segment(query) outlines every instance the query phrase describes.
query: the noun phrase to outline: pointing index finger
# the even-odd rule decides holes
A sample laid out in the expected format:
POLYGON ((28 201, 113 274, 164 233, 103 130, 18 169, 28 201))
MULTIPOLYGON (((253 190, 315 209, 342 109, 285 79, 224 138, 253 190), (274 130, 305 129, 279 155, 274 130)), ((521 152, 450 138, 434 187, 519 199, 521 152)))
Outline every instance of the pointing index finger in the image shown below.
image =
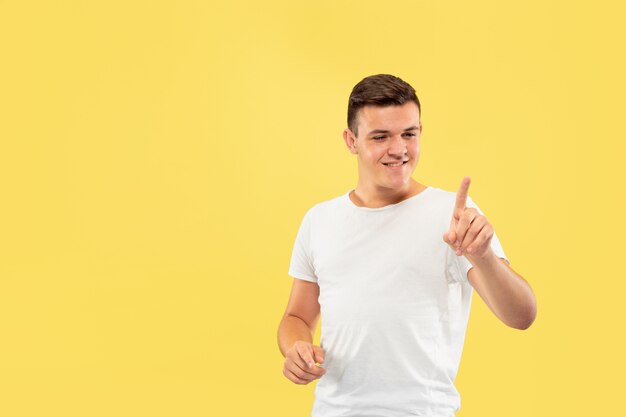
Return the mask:
POLYGON ((461 211, 465 209, 467 200, 469 186, 471 182, 471 178, 467 176, 464 177, 458 190, 456 196, 456 201, 454 211, 456 214, 459 210, 461 211))

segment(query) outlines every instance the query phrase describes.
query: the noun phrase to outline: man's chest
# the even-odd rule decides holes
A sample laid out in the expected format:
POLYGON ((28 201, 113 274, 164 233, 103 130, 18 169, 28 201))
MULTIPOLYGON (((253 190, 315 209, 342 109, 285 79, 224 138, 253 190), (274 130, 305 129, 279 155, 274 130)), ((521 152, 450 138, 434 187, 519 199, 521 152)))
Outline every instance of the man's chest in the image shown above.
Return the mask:
POLYGON ((349 317, 360 316, 366 312, 370 315, 386 312, 428 310, 445 301, 448 293, 448 286, 445 274, 447 245, 441 239, 446 226, 436 219, 408 222, 399 217, 390 217, 364 223, 359 221, 337 222, 316 228, 316 234, 313 242, 312 259, 320 288, 320 303, 323 309, 333 306, 333 312, 349 317))

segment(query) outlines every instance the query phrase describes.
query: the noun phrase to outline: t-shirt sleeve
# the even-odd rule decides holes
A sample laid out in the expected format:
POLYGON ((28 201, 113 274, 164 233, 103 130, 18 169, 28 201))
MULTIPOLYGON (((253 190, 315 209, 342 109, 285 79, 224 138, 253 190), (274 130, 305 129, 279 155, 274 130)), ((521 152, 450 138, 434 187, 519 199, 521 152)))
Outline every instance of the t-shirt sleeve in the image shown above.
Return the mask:
POLYGON ((314 268, 311 255, 312 210, 310 209, 304 216, 302 220, 294 243, 288 274, 289 275, 295 278, 313 282, 317 282, 317 277, 314 268))
MULTIPOLYGON (((457 256, 452 249, 448 245, 448 251, 451 255, 447 257, 451 261, 452 265, 448 265, 448 271, 451 276, 453 281, 468 282, 467 274, 473 265, 471 263, 465 256, 457 256)), ((510 263, 510 262, 504 251, 496 232, 494 231, 491 241, 491 247, 497 257, 504 259, 510 263)), ((467 207, 475 208, 481 215, 485 215, 474 201, 468 195, 467 203, 467 207)))

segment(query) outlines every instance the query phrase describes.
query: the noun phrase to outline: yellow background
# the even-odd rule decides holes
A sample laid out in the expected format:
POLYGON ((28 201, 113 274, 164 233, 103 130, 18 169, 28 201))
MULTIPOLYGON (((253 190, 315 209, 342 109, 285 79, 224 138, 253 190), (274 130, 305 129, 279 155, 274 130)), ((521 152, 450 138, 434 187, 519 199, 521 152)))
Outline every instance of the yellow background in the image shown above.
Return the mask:
POLYGON ((624 373, 624 196, 624 7, 618 2, 544 1, 332 1, 296 2, 108 1, 0 1, 0 416, 309 416, 315 384, 297 386, 284 378, 275 334, 292 285, 287 272, 293 241, 303 215, 312 204, 343 194, 356 184, 356 161, 342 143, 349 92, 363 77, 378 73, 395 74, 415 86, 423 108, 422 156, 414 177, 425 184, 455 191, 464 175, 472 176, 470 193, 495 227, 513 268, 530 282, 538 299, 538 318, 531 328, 522 332, 502 325, 475 293, 457 385, 463 398, 459 417, 593 416, 620 414, 624 373))

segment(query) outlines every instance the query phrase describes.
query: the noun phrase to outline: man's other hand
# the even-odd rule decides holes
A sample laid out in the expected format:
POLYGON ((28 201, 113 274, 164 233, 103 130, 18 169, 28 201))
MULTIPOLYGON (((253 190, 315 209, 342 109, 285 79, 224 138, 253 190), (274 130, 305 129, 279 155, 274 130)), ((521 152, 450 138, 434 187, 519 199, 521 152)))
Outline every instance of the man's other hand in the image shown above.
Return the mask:
POLYGON ((285 359, 283 373, 288 379, 297 384, 307 384, 314 380, 322 377, 327 371, 315 363, 324 363, 324 352, 321 347, 304 341, 296 341, 286 354, 285 359))

